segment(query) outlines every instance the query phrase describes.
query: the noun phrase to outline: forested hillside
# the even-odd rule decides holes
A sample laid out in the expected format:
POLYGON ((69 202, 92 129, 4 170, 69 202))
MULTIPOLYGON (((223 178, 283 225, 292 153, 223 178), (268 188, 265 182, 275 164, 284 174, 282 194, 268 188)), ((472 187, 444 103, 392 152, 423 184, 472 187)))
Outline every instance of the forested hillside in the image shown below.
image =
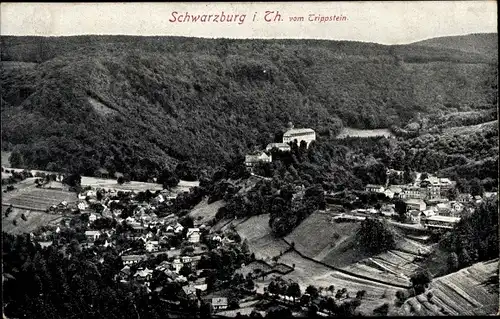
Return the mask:
POLYGON ((444 114, 454 112, 472 112, 496 108, 497 82, 497 56, 448 49, 413 46, 387 46, 369 43, 308 40, 240 40, 157 37, 97 36, 50 38, 26 37, 2 37, 1 83, 2 87, 2 148, 12 150, 18 166, 51 170, 65 169, 91 175, 100 168, 132 174, 133 179, 143 180, 157 175, 164 166, 170 167, 180 161, 192 162, 196 166, 216 166, 252 149, 280 139, 280 134, 290 120, 298 127, 314 127, 321 141, 334 137, 343 125, 359 128, 379 128, 405 125, 419 114, 444 114))

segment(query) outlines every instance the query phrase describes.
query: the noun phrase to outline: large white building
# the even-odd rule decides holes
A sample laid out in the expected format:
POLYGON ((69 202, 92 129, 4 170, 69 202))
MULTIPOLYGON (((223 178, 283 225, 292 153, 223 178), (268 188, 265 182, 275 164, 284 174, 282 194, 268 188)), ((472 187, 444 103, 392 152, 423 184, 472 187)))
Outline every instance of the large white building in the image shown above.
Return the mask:
POLYGON ((293 140, 297 140, 297 144, 300 146, 301 141, 305 141, 307 143, 307 147, 308 147, 310 143, 316 139, 316 135, 314 130, 308 128, 304 128, 296 129, 293 128, 285 132, 283 136, 283 143, 289 143, 295 141, 293 140))

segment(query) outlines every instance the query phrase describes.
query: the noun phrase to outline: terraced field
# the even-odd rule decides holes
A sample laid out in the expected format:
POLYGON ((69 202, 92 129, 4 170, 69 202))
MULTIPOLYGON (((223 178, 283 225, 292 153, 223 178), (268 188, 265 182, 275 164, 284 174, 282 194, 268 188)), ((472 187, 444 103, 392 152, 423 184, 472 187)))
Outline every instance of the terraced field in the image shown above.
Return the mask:
POLYGON ((499 306, 498 282, 489 285, 488 280, 498 272, 498 259, 487 262, 482 262, 448 275, 435 279, 430 285, 428 292, 432 292, 433 295, 431 299, 427 299, 427 293, 408 299, 402 307, 400 311, 400 315, 414 315, 423 316, 442 315, 446 314, 453 315, 492 315, 497 314, 499 306))
POLYGON ((53 205, 57 205, 63 201, 70 203, 76 201, 77 197, 76 193, 59 190, 49 189, 42 189, 31 187, 27 187, 27 188, 5 193, 2 199, 2 205, 5 206, 13 205, 14 207, 29 210, 44 211, 53 205))

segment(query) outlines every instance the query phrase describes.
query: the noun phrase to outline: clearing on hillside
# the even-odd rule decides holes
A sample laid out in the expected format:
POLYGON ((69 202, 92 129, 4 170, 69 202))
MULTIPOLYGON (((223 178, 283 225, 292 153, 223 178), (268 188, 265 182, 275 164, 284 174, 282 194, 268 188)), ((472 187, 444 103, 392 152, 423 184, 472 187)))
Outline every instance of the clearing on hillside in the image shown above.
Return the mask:
POLYGON ((51 224, 57 224, 62 219, 62 215, 58 215, 50 214, 43 212, 35 211, 31 211, 23 209, 13 208, 11 212, 7 218, 5 215, 5 211, 7 210, 7 206, 2 206, 2 231, 12 234, 28 233, 32 232, 41 226, 45 226, 51 224), (23 213, 26 217, 26 221, 21 218, 23 213), (13 224, 14 219, 18 225, 13 224))
POLYGON ((210 221, 214 219, 217 212, 221 207, 225 206, 225 202, 222 200, 216 201, 212 203, 208 204, 207 199, 203 199, 199 204, 194 207, 188 215, 193 218, 195 227, 198 227, 199 225, 206 224, 210 221))
POLYGON ((2 151, 1 152, 1 163, 2 167, 10 167, 9 156, 10 158, 11 152, 3 151, 2 151))
POLYGON ((332 215, 320 211, 316 211, 307 218, 288 235, 285 239, 290 243, 294 243, 296 249, 307 256, 337 267, 343 267, 366 257, 364 253, 356 249, 354 238, 360 226, 360 222, 354 222, 338 223, 332 220, 332 215))
POLYGON ((285 252, 289 247, 282 239, 275 238, 269 225, 269 214, 262 214, 264 215, 253 216, 236 225, 236 230, 243 240, 247 238, 249 249, 254 252, 257 259, 261 259, 267 261, 278 255, 285 252))
POLYGON ((497 314, 499 305, 498 286, 498 259, 485 262, 480 262, 451 274, 435 279, 430 285, 428 291, 425 293, 409 299, 405 303, 400 310, 400 315, 408 316, 413 315, 423 316, 450 315, 472 316, 477 315, 493 315, 497 314), (427 297, 428 292, 432 292, 432 298, 427 297))
POLYGON ((306 219, 285 238, 290 243, 294 243, 296 249, 304 255, 332 266, 344 269, 357 274, 406 286, 410 284, 409 279, 413 273, 420 268, 419 261, 423 254, 428 254, 431 250, 430 246, 405 237, 399 229, 389 225, 396 236, 396 249, 374 255, 364 251, 359 245, 357 239, 357 233, 360 227, 360 222, 335 222, 328 213, 318 211, 312 214, 306 219))

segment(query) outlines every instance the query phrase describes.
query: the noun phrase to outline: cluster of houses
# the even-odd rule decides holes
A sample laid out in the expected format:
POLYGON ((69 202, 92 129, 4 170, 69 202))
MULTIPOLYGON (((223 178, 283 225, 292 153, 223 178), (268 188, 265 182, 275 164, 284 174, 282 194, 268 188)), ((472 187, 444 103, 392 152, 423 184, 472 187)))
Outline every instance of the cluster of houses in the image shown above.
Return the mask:
POLYGON ((296 128, 298 129, 292 127, 283 134, 283 143, 271 143, 267 145, 265 150, 261 150, 250 153, 245 156, 245 165, 250 169, 254 166, 259 163, 267 163, 272 162, 271 150, 275 148, 283 152, 288 152, 291 150, 290 143, 296 141, 299 146, 302 141, 305 142, 307 147, 309 147, 310 143, 316 140, 316 134, 314 130, 309 128, 296 128))
MULTIPOLYGON (((437 228, 452 229, 455 224, 458 223, 463 215, 472 213, 473 209, 467 204, 472 203, 478 203, 485 198, 498 196, 496 192, 484 193, 482 197, 478 195, 474 196, 470 194, 464 193, 459 194, 455 200, 451 201, 445 195, 448 190, 456 186, 456 182, 446 178, 440 178, 430 175, 423 180, 417 180, 415 183, 407 185, 391 185, 386 187, 382 185, 367 184, 364 191, 375 193, 380 193, 391 199, 396 198, 401 199, 406 203, 408 222, 415 224, 421 224, 428 228, 437 228)), ((379 212, 385 215, 394 215, 394 205, 384 205, 379 212)), ((371 213, 380 213, 373 208, 372 210, 362 210, 371 213)), ((403 175, 403 172, 391 170, 391 173, 397 172, 403 175)))

